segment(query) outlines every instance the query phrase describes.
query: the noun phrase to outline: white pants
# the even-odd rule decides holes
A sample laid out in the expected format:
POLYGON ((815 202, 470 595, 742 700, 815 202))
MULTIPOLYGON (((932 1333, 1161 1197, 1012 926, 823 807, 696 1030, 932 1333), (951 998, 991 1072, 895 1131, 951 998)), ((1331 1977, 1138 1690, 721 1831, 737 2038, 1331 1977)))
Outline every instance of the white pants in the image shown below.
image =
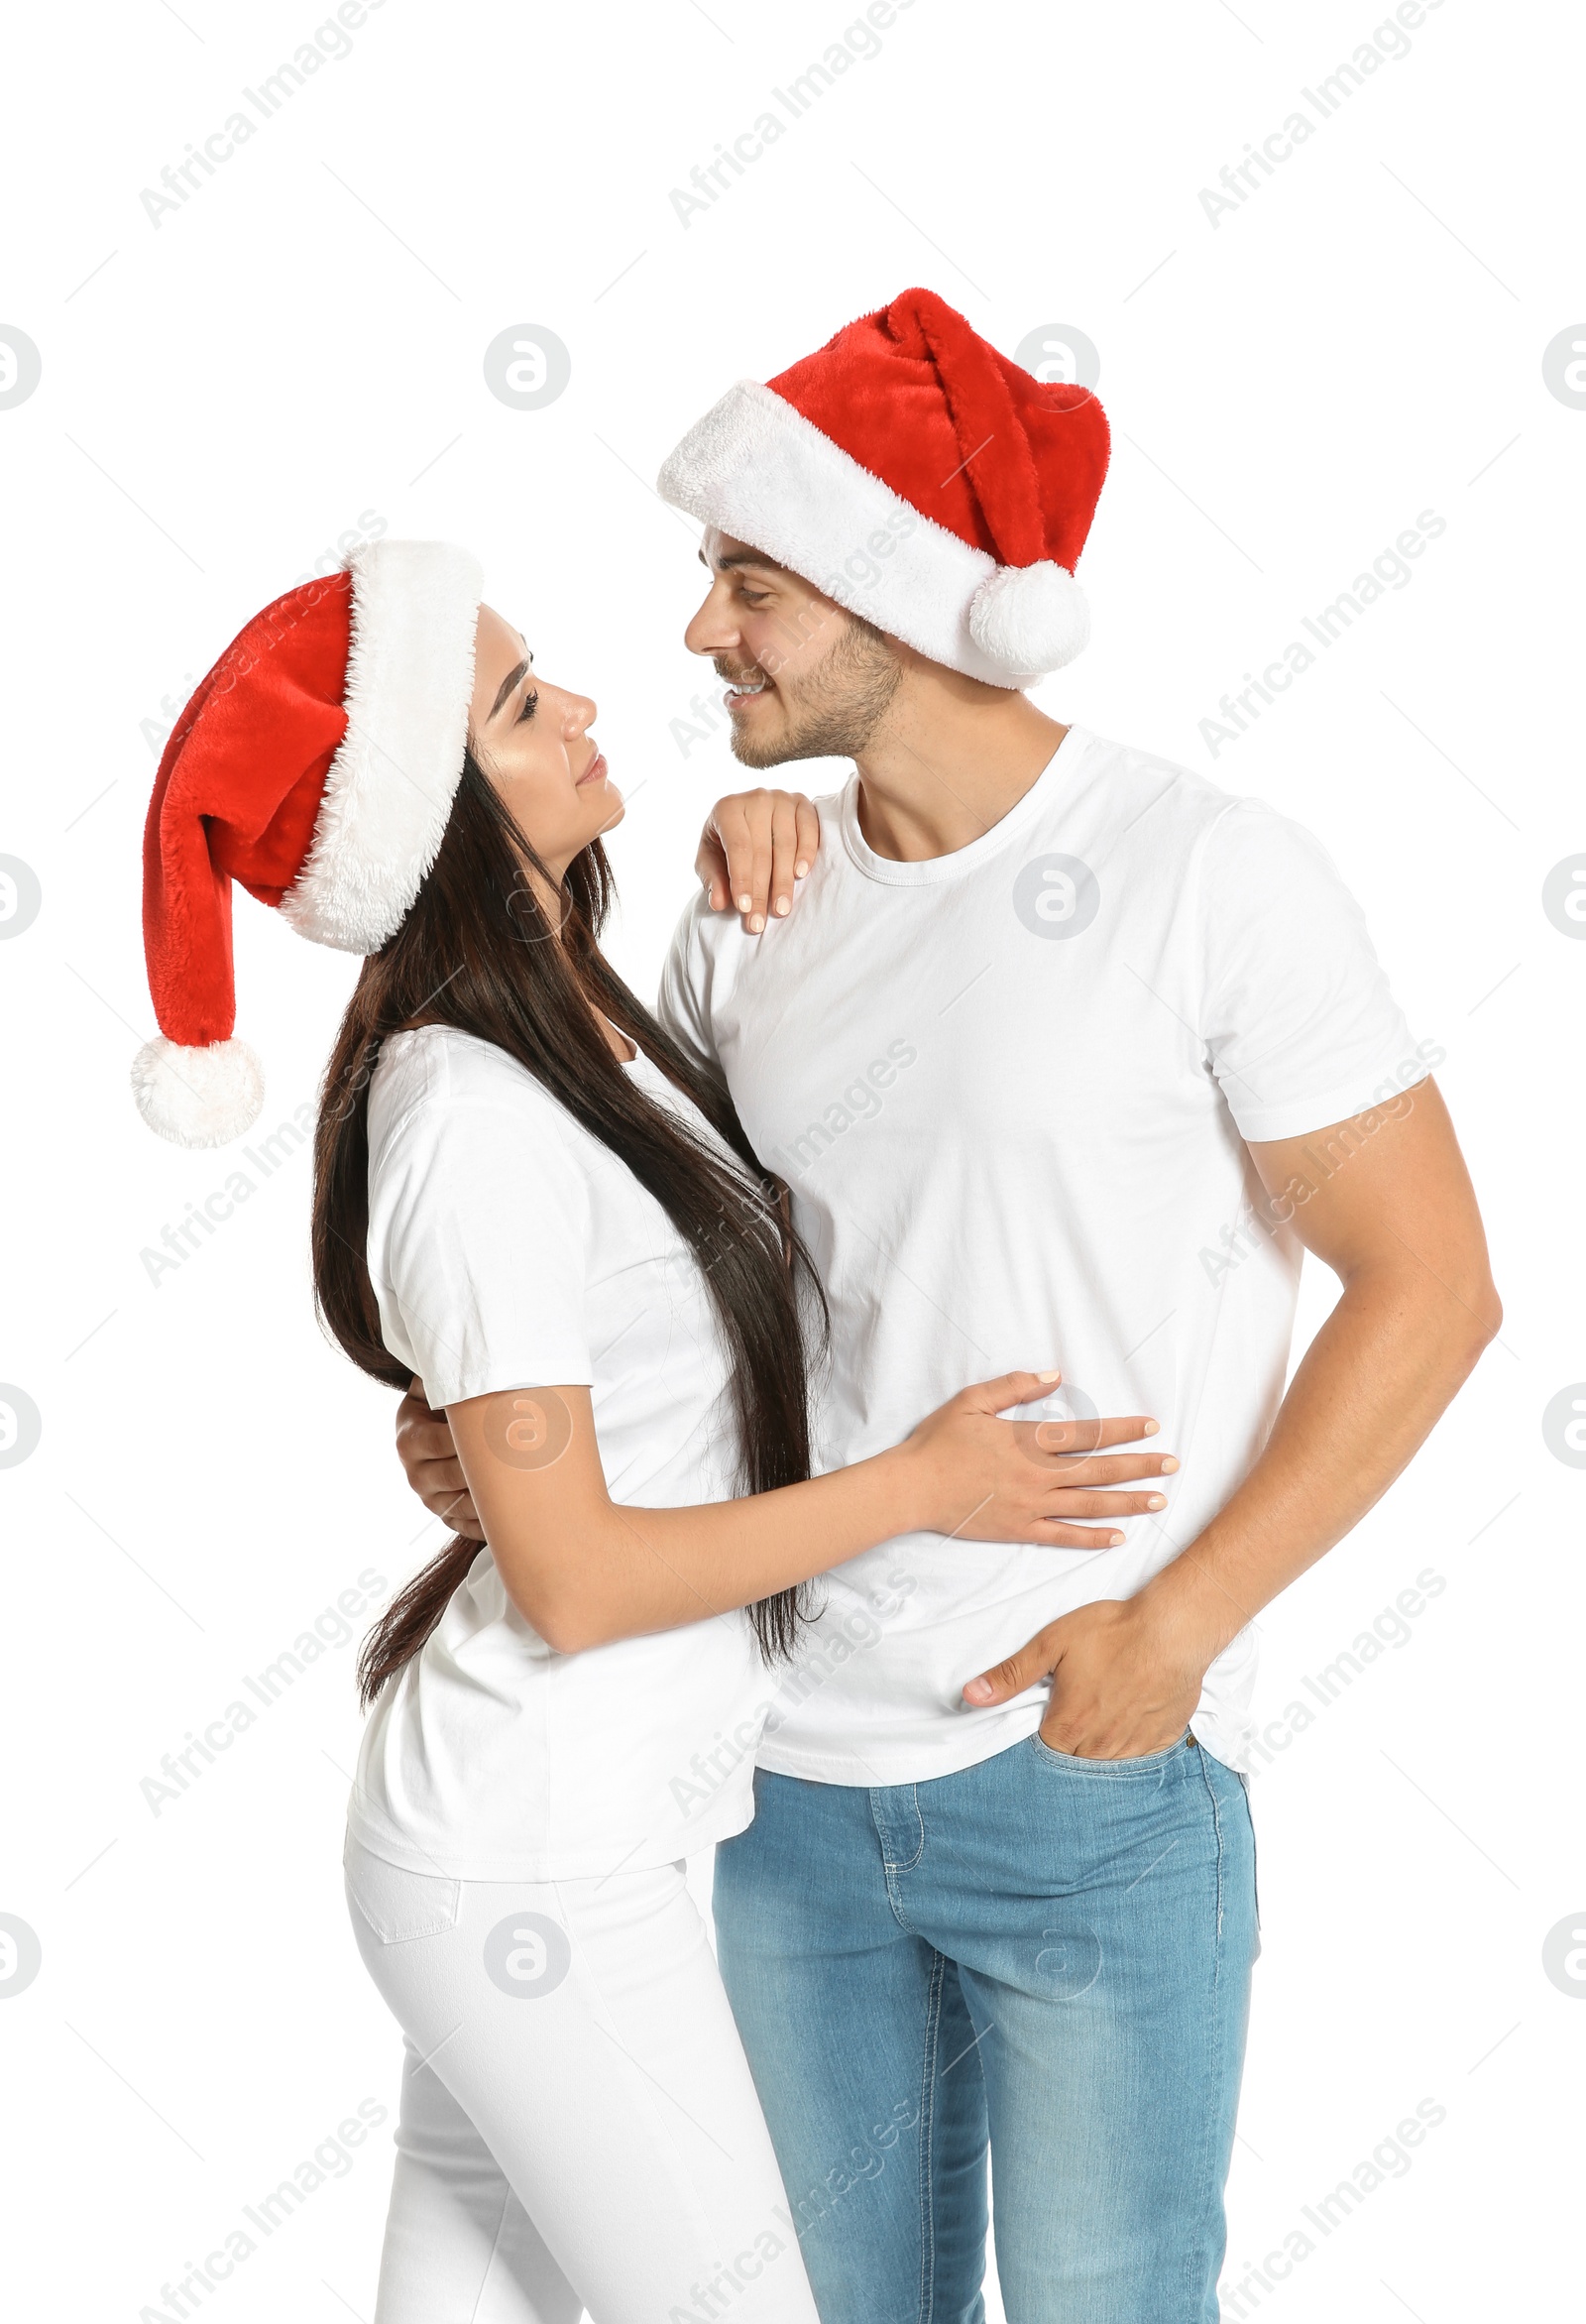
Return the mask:
POLYGON ((803 2262, 745 2057, 682 1865, 549 1884, 482 1883, 416 1875, 376 1857, 349 1836, 344 1864, 354 1926, 363 1959, 406 2035, 394 2180, 375 2324, 573 2324, 586 2309, 595 2324, 818 2324, 803 2262))

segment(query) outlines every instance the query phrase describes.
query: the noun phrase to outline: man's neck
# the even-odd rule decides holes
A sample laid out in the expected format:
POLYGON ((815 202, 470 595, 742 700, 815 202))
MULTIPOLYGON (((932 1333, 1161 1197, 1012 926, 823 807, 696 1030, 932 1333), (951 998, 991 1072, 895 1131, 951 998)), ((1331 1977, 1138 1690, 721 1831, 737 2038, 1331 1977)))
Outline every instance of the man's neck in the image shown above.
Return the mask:
POLYGON ((1036 782, 1069 730, 1037 709, 1022 693, 985 686, 933 663, 917 662, 906 673, 876 735, 855 759, 859 780, 858 815, 863 836, 877 854, 897 861, 921 861, 963 850, 1003 818, 1036 782))

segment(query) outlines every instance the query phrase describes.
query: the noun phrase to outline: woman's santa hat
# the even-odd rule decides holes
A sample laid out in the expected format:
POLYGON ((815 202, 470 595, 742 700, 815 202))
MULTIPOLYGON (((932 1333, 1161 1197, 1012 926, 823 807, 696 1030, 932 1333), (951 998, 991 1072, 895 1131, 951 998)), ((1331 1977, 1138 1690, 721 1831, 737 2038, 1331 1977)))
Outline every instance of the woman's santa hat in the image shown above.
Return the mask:
POLYGON ((1109 431, 1101 406, 1083 387, 1039 382, 997 351, 936 293, 915 288, 838 332, 825 346, 764 385, 740 381, 685 436, 661 469, 658 488, 665 500, 788 566, 839 603, 937 661, 992 685, 1019 688, 1075 658, 1088 639, 1088 608, 1073 572, 1088 531, 1108 461, 1109 431))
POLYGON ((162 756, 145 832, 144 934, 149 983, 161 1033, 136 1058, 132 1079, 138 1106, 149 1126, 180 1145, 213 1146, 242 1134, 258 1116, 265 1089, 258 1057, 232 1034, 235 1022, 230 882, 236 880, 311 940, 360 955, 378 952, 404 920, 441 844, 464 763, 482 574, 473 556, 446 543, 383 540, 355 549, 342 571, 291 590, 252 620, 196 688, 162 756))

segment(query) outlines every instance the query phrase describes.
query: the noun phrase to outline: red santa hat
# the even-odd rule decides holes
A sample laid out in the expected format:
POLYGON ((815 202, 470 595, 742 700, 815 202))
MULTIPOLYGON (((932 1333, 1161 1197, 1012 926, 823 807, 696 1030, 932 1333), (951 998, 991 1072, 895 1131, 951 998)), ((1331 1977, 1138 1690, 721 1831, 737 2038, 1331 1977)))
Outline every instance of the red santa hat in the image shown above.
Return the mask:
POLYGON ((292 589, 250 622, 201 682, 177 721, 161 760, 145 831, 144 932, 148 978, 161 1034, 140 1052, 131 1075, 138 1107, 151 1128, 184 1146, 217 1146, 250 1128, 263 1104, 264 1080, 255 1052, 236 1038, 231 910, 234 879, 310 940, 362 955, 378 951, 402 923, 439 849, 464 762, 482 574, 473 556, 446 543, 382 540, 355 549, 342 570, 292 589))
POLYGON ((914 288, 838 332, 824 347, 765 384, 740 381, 685 436, 661 469, 658 490, 667 501, 790 567, 839 603, 937 661, 992 685, 1017 688, 1075 658, 1088 639, 1088 608, 1073 571, 1086 537, 1108 461, 1109 431, 1100 404, 1086 388, 1039 382, 1001 354, 936 293, 914 288))

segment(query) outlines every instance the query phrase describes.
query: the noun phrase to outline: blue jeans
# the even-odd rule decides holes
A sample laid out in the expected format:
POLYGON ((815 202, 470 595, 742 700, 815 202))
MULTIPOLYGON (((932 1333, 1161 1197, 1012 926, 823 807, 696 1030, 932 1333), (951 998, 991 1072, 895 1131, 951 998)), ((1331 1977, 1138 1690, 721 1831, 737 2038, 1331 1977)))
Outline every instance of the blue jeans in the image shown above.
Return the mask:
POLYGON ((1069 1758, 1033 1736, 971 1768, 937 1780, 865 1790, 758 1773, 755 1821, 718 1850, 715 1895, 720 1963, 771 2133, 823 2324, 980 2324, 990 2156, 997 2264, 1009 2324, 1216 2324, 1223 2211, 1257 1931, 1253 1836, 1243 1781, 1190 1739, 1147 1758, 1106 1762, 1069 1758))

